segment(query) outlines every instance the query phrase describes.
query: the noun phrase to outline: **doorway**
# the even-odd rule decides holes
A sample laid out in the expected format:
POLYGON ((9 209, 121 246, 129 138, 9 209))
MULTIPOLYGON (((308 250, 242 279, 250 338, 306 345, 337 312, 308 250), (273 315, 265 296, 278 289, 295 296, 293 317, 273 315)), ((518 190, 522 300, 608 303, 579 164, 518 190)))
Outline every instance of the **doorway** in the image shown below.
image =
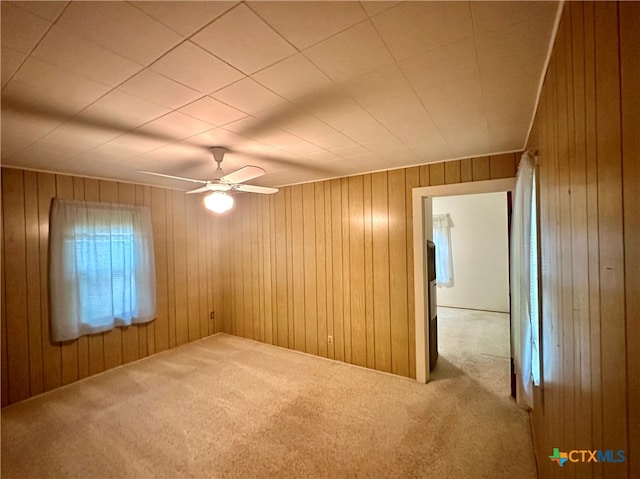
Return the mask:
MULTIPOLYGON (((508 196, 506 192, 464 195, 432 197, 433 233, 436 250, 438 276, 436 292, 437 329, 430 326, 430 334, 436 330, 440 360, 436 364, 430 363, 432 379, 443 379, 462 373, 470 377, 485 389, 499 396, 508 394, 510 387, 510 323, 508 209, 508 196)), ((435 357, 431 349, 430 358, 435 357)))
POLYGON ((429 307, 428 284, 426 280, 428 264, 425 252, 426 240, 433 240, 432 220, 433 210, 433 198, 438 197, 500 192, 513 192, 515 185, 515 178, 504 179, 417 188, 413 188, 413 227, 414 265, 416 356, 416 380, 425 384, 430 379, 429 338, 428 315, 429 307))

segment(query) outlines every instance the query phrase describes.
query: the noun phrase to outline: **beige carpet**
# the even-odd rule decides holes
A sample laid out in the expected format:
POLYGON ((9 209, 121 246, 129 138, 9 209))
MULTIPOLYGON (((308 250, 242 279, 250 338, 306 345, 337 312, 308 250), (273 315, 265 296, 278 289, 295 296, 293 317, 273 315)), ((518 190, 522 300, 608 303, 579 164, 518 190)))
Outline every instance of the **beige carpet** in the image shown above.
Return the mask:
POLYGON ((455 318, 442 310, 441 358, 433 382, 427 385, 230 336, 219 335, 134 363, 7 408, 2 411, 2 477, 101 477, 145 477, 336 478, 350 477, 509 478, 532 478, 536 475, 527 415, 508 398, 508 361, 489 332, 504 330, 505 320, 500 316, 481 319, 455 318), (462 324, 466 335, 461 336, 456 324, 462 324))

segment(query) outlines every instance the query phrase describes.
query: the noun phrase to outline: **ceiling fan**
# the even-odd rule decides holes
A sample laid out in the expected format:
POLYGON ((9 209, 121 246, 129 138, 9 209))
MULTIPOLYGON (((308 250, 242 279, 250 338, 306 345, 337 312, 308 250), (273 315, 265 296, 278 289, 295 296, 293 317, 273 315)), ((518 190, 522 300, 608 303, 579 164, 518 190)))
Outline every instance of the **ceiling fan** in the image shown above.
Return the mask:
POLYGON ((201 193, 209 191, 213 193, 205 197, 205 206, 209 209, 217 213, 222 213, 227 211, 233 207, 233 198, 226 193, 233 191, 266 194, 272 194, 277 192, 278 188, 267 187, 255 185, 245 184, 245 182, 261 176, 265 174, 265 170, 259 167, 248 165, 225 175, 221 167, 224 156, 227 150, 223 147, 213 147, 208 149, 212 154, 217 164, 213 179, 209 180, 203 180, 183 177, 148 171, 138 171, 141 173, 196 183, 203 185, 195 189, 185 192, 189 194, 201 193))

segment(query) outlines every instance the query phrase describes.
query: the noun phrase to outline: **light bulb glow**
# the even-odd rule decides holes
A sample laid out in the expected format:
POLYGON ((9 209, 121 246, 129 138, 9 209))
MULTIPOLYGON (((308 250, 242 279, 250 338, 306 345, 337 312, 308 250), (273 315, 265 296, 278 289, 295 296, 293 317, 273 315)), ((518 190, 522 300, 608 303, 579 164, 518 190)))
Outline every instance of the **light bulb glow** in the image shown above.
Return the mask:
POLYGON ((220 214, 230 210, 233 206, 234 202, 233 198, 224 192, 217 191, 205 197, 204 201, 206 208, 216 213, 220 214))

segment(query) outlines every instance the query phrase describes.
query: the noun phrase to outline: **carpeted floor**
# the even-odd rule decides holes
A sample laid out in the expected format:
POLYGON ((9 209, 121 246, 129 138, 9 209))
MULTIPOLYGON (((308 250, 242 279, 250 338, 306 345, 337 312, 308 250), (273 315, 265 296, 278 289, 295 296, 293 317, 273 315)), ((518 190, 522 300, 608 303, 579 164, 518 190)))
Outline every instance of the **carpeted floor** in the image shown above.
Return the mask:
POLYGON ((71 477, 86 478, 145 477, 332 478, 359 477, 382 478, 532 478, 536 477, 528 416, 508 398, 508 336, 504 337, 507 316, 491 313, 476 317, 441 308, 440 332, 441 356, 431 384, 421 386, 414 381, 322 359, 226 335, 219 335, 113 370, 2 410, 2 477, 71 477))

